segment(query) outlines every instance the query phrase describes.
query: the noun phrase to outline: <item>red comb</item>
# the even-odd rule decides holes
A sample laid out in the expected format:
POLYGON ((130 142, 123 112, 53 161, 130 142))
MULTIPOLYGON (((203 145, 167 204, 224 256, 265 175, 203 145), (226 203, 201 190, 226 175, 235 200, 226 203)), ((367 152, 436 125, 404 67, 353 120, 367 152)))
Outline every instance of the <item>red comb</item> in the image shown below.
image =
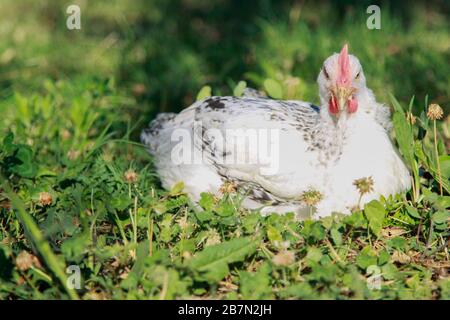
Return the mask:
POLYGON ((338 62, 339 67, 338 76, 338 80, 337 80, 340 85, 348 85, 350 82, 350 66, 348 52, 348 46, 349 45, 345 44, 342 49, 339 55, 338 62))

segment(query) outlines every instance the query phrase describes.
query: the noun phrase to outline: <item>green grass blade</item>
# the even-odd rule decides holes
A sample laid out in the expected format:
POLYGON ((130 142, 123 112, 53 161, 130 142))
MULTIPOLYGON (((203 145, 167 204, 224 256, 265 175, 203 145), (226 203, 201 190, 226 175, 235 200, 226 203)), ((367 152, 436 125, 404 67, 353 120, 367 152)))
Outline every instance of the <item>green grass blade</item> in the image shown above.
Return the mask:
POLYGON ((2 183, 2 187, 10 200, 14 208, 16 208, 17 216, 27 233, 30 241, 34 244, 36 248, 45 261, 46 264, 55 275, 61 283, 71 299, 75 300, 79 299, 78 295, 75 290, 68 287, 67 284, 67 278, 63 267, 57 257, 54 253, 32 217, 28 213, 19 197, 12 191, 8 183, 1 176, 2 183))

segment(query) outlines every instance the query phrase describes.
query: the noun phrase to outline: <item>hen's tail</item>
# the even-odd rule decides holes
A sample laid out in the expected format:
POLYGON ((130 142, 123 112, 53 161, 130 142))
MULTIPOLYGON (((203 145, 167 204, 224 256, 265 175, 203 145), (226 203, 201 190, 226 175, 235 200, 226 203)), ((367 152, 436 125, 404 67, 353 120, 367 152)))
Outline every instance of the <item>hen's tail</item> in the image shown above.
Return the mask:
POLYGON ((167 127, 170 122, 175 118, 176 114, 174 113, 159 113, 156 118, 149 123, 148 127, 143 130, 140 136, 141 141, 148 149, 152 154, 156 150, 159 140, 159 135, 160 131, 167 127))

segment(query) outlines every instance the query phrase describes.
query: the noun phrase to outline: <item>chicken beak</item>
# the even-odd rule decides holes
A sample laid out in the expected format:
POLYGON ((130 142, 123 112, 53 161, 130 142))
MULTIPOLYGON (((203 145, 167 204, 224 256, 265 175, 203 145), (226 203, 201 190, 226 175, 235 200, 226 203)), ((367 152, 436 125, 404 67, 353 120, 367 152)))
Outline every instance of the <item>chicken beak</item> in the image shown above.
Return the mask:
POLYGON ((341 112, 345 109, 355 90, 351 87, 343 86, 337 86, 331 90, 338 104, 339 111, 341 112))

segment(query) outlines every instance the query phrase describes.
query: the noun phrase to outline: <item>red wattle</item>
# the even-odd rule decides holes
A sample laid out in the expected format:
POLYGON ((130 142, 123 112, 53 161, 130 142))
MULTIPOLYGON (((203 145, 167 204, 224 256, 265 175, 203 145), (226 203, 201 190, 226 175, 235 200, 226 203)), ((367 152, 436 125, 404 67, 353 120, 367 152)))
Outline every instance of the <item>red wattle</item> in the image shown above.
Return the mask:
POLYGON ((339 110, 336 99, 333 97, 335 96, 331 96, 329 102, 329 109, 332 114, 336 114, 340 111, 339 110))
POLYGON ((357 111, 358 106, 358 102, 356 98, 354 97, 353 97, 349 100, 348 105, 348 111, 349 113, 353 113, 357 111))

